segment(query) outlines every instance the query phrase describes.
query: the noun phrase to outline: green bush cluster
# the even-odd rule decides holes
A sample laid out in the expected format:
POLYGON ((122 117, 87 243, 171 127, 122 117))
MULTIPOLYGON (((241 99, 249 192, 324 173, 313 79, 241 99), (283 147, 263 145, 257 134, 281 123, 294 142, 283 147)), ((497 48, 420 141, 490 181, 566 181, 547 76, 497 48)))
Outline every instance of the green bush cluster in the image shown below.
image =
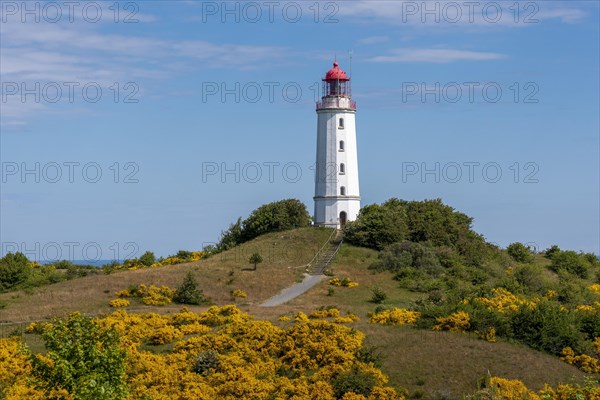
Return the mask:
MULTIPOLYGON (((490 328, 494 328, 496 336, 522 343, 534 349, 543 351, 559 356, 565 347, 570 347, 580 354, 593 352, 591 343, 596 337, 600 337, 600 310, 581 312, 574 311, 580 301, 589 303, 595 299, 579 300, 572 303, 563 301, 558 297, 551 298, 535 296, 538 300, 519 305, 516 310, 506 312, 490 309, 475 298, 492 298, 491 286, 483 285, 467 289, 463 288, 448 289, 440 296, 432 296, 415 302, 415 310, 420 312, 421 316, 415 325, 419 328, 432 329, 437 323, 437 319, 461 311, 467 312, 470 317, 469 332, 483 333, 490 328)), ((519 295, 524 299, 531 298, 524 295, 519 295)), ((440 294, 431 290, 430 294, 440 294)), ((580 287, 585 282, 579 282, 580 287)))
POLYGON ((531 249, 519 242, 512 243, 504 250, 487 243, 481 236, 471 230, 471 218, 455 211, 438 200, 410 201, 391 199, 381 205, 370 205, 362 209, 357 220, 348 224, 345 230, 345 239, 354 244, 379 250, 378 258, 369 266, 375 271, 391 271, 401 287, 426 294, 415 303, 415 310, 422 314, 415 326, 430 330, 439 323, 438 319, 462 311, 468 312, 470 318, 468 330, 484 337, 498 337, 522 343, 532 348, 557 355, 567 346, 579 353, 591 353, 591 342, 600 335, 600 310, 582 312, 574 311, 578 306, 599 301, 588 288, 593 282, 600 282, 600 263, 595 255, 562 250, 554 245, 542 253, 545 259, 536 255, 531 249), (494 288, 503 288, 525 300, 509 312, 490 309, 474 299, 492 297, 494 288))
POLYGON ((437 247, 446 249, 452 257, 459 256, 467 265, 474 265, 482 261, 490 249, 483 237, 471 229, 472 219, 466 215, 456 211, 451 207, 444 204, 440 199, 419 201, 407 201, 393 198, 380 205, 376 204, 366 206, 362 208, 356 221, 348 223, 345 228, 345 239, 349 242, 356 245, 381 250, 394 243, 401 242, 426 243, 432 247, 437 247))
POLYGON ((218 368, 220 364, 219 355, 218 353, 212 350, 207 350, 199 353, 196 359, 192 368, 193 371, 198 374, 203 375, 207 374, 209 372, 218 368))
POLYGON ((30 359, 34 376, 40 379, 49 391, 59 388, 65 389, 78 400, 116 400, 123 399, 127 396, 126 369, 126 351, 120 348, 118 334, 112 328, 108 329, 100 327, 96 322, 79 314, 73 314, 67 319, 56 319, 49 328, 45 330, 42 336, 47 352, 43 359, 36 355, 32 354, 30 359), (49 359, 51 364, 44 360, 49 359))
POLYGON ((198 289, 198 285, 196 280, 193 276, 191 272, 188 272, 183 281, 181 285, 177 288, 176 293, 173 300, 177 303, 181 304, 196 305, 206 304, 208 301, 204 295, 202 290, 198 289))
POLYGON ((585 279, 589 278, 592 271, 600 265, 598 258, 593 253, 578 253, 574 251, 568 251, 554 250, 549 257, 551 261, 550 269, 556 272, 560 272, 563 271, 574 275, 580 278, 585 279))
POLYGON ((18 252, 16 253, 7 253, 4 257, 0 258, 0 292, 36 287, 59 282, 75 278, 99 273, 98 268, 90 265, 77 265, 65 260, 43 265, 38 264, 34 265, 24 254, 18 252))
POLYGON ((288 230, 293 228, 309 226, 311 220, 305 205, 297 199, 287 199, 263 205, 254 210, 247 219, 242 220, 241 217, 224 232, 223 231, 219 242, 216 247, 216 251, 223 251, 253 239, 268 232, 288 230))
POLYGON ((532 262, 534 258, 530 248, 519 242, 508 244, 507 248, 507 252, 513 260, 522 263, 527 263, 532 262))
POLYGON ((353 393, 359 395, 368 396, 371 392, 374 386, 376 386, 378 379, 372 373, 363 371, 357 368, 353 368, 349 371, 340 373, 333 379, 332 384, 336 398, 341 399, 347 393, 353 393))

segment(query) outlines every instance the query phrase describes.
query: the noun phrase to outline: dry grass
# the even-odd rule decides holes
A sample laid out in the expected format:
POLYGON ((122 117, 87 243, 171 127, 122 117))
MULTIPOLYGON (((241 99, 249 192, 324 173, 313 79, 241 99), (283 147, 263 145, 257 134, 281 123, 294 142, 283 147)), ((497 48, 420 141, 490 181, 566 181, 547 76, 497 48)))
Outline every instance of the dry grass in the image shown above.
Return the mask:
POLYGON ((427 398, 462 398, 463 394, 473 393, 477 387, 478 380, 489 371, 492 375, 521 380, 530 388, 540 390, 546 382, 552 385, 569 382, 574 379, 579 382, 583 381, 585 374, 555 357, 523 346, 504 342, 490 343, 479 339, 472 335, 417 330, 407 327, 379 326, 362 324, 357 327, 367 334, 366 345, 375 345, 385 355, 382 369, 388 374, 392 383, 408 389, 412 393, 423 390, 427 398))
MULTIPOLYGON (((166 285, 173 288, 177 288, 187 273, 191 271, 199 282, 199 286, 214 303, 219 304, 231 303, 230 290, 240 289, 248 294, 248 298, 238 301, 248 305, 260 303, 301 278, 306 265, 331 234, 331 229, 309 228, 268 234, 230 250, 198 262, 158 268, 118 272, 108 275, 98 275, 77 279, 26 291, 1 294, 0 300, 8 305, 0 311, 0 321, 11 322, 46 319, 76 311, 92 314, 110 311, 107 303, 115 297, 114 292, 140 284, 166 285), (255 251, 259 252, 263 258, 256 271, 250 271, 249 257, 255 251)), ((153 310, 147 306, 131 304, 130 310, 144 312, 153 310)), ((171 307, 161 307, 154 310, 167 311, 180 307, 175 305, 171 307)))

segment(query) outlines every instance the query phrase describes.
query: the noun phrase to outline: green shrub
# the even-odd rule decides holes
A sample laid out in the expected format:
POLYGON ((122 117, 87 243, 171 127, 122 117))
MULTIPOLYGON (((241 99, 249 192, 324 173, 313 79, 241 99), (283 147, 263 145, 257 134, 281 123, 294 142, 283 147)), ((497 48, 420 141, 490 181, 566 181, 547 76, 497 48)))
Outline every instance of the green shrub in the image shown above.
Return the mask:
POLYGON ((596 309, 594 312, 590 312, 582 313, 580 318, 581 322, 581 331, 586 334, 588 340, 593 341, 596 337, 600 337, 600 310, 596 309))
POLYGON ((441 199, 418 201, 406 201, 393 198, 380 205, 369 205, 362 208, 357 219, 347 224, 345 228, 345 239, 349 242, 356 245, 380 250, 396 242, 408 241, 418 243, 429 243, 429 247, 442 249, 436 257, 441 261, 444 267, 449 267, 463 262, 469 265, 479 265, 491 252, 492 247, 486 243, 482 236, 471 230, 472 219, 465 215, 442 203, 441 199))
POLYGON ((64 388, 78 400, 113 400, 124 399, 127 394, 127 388, 125 370, 126 352, 119 347, 119 337, 115 330, 102 328, 89 318, 73 313, 67 320, 59 319, 54 321, 51 327, 45 330, 42 336, 47 352, 45 357, 51 360, 53 364, 48 364, 34 354, 30 356, 33 375, 40 379, 48 390, 56 388, 64 388))
POLYGON ((482 284, 487 280, 488 276, 488 274, 484 271, 479 268, 474 267, 470 267, 466 269, 466 271, 467 279, 474 285, 478 285, 482 284))
POLYGON ((254 270, 258 269, 257 268, 257 264, 258 264, 264 261, 263 260, 262 256, 257 252, 254 252, 249 258, 249 263, 253 264, 254 270))
POLYGON ((191 260, 192 256, 193 255, 191 251, 183 250, 179 250, 175 256, 176 257, 185 262, 191 260))
POLYGON ((150 266, 156 262, 156 259, 154 253, 150 251, 146 251, 139 259, 140 263, 146 266, 150 266))
POLYGON ((367 364, 371 364, 377 368, 381 368, 385 357, 384 355, 377 346, 373 345, 374 346, 363 346, 356 351, 355 355, 357 360, 363 362, 367 364))
POLYGON ((344 236, 347 241, 356 245, 377 249, 382 249, 386 246, 396 242, 406 240, 409 236, 406 213, 403 203, 396 199, 392 199, 382 205, 375 204, 366 206, 362 208, 356 221, 350 222, 345 226, 344 232, 344 236))
POLYGON ((219 252, 253 239, 268 232, 281 231, 299 227, 305 227, 310 225, 310 217, 305 205, 297 199, 287 199, 276 202, 266 204, 254 210, 247 219, 243 220, 240 218, 224 232, 222 232, 220 240, 216 247, 219 252))
POLYGON ((513 336, 511 321, 509 315, 491 310, 479 303, 471 303, 465 310, 469 312, 470 318, 470 330, 473 331, 484 332, 489 328, 493 327, 496 331, 496 335, 508 338, 513 336))
POLYGON ((380 271, 388 271, 398 273, 411 267, 421 271, 430 276, 436 277, 442 274, 444 270, 436 256, 435 249, 428 245, 406 241, 392 244, 379 253, 377 261, 372 264, 370 268, 380 271))
POLYGON ((541 293, 544 289, 546 285, 543 275, 543 271, 541 267, 536 265, 528 264, 520 265, 514 268, 513 275, 517 283, 527 290, 529 292, 541 293))
POLYGON ((50 265, 53 266, 57 269, 67 269, 75 267, 75 265, 69 261, 67 260, 59 260, 61 261, 56 261, 46 265, 50 265))
POLYGON ((219 355, 215 351, 211 350, 207 350, 199 353, 195 360, 194 364, 192 368, 193 372, 201 375, 205 375, 209 372, 218 368, 220 364, 219 355))
POLYGON ((7 253, 4 257, 0 259, 0 291, 10 290, 26 282, 29 278, 32 271, 29 260, 27 258, 23 253, 18 252, 16 253, 7 253))
POLYGON ((524 263, 528 263, 532 262, 534 258, 529 248, 523 244, 519 242, 508 244, 507 251, 511 258, 517 262, 524 263))
POLYGON ((384 302, 387 298, 387 294, 380 288, 377 287, 372 289, 372 296, 370 300, 370 302, 377 304, 380 304, 384 302))
POLYGON ((559 279, 558 290, 558 299, 561 303, 573 306, 574 307, 580 304, 587 303, 587 297, 589 293, 581 283, 579 279, 564 270, 559 270, 558 273, 559 279))
POLYGON ((566 271, 583 279, 587 279, 589 276, 589 270, 591 269, 592 265, 585 256, 574 251, 561 251, 553 254, 552 259, 552 263, 549 268, 556 272, 563 270, 566 271))
POLYGON ((368 396, 371 392, 373 388, 377 383, 377 377, 371 373, 363 371, 356 367, 352 367, 349 371, 339 373, 332 381, 332 385, 336 398, 342 398, 347 393, 353 392, 358 395, 368 396))
POLYGON ((521 306, 518 311, 512 315, 510 323, 514 338, 522 342, 535 349, 545 351, 558 356, 565 347, 570 347, 577 351, 581 351, 582 343, 584 339, 583 335, 580 331, 580 325, 574 314, 564 310, 558 302, 546 300, 541 300, 536 307, 521 306))
POLYGON ((181 285, 178 287, 173 300, 177 303, 181 304, 198 305, 205 303, 206 299, 202 291, 198 289, 197 281, 196 281, 191 272, 188 272, 183 281, 181 285))
POLYGON ((552 245, 551 247, 545 250, 544 255, 547 258, 552 259, 553 255, 560 252, 561 251, 559 247, 556 245, 552 245))

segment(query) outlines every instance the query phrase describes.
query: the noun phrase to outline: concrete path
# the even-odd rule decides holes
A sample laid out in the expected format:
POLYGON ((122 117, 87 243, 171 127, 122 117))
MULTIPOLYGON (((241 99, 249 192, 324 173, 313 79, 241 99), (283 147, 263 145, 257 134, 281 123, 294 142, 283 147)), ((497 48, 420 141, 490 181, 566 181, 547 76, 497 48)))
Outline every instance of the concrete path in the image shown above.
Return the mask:
POLYGON ((266 307, 271 307, 280 305, 285 303, 295 298, 304 293, 324 279, 326 277, 323 275, 313 275, 305 274, 303 281, 295 284, 289 287, 284 289, 279 293, 265 302, 259 306, 266 307))

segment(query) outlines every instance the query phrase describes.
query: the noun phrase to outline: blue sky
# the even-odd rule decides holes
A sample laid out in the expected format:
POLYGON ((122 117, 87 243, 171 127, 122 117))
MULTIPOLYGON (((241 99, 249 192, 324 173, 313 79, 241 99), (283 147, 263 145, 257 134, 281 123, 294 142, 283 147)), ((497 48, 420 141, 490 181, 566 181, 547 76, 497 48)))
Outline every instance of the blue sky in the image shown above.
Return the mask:
POLYGON ((2 2, 0 69, 2 83, 0 153, 2 164, 0 239, 3 253, 17 248, 33 258, 106 258, 136 256, 149 248, 163 257, 180 249, 197 249, 219 239, 220 231, 261 204, 286 198, 300 198, 312 214, 313 176, 316 137, 315 90, 335 57, 349 73, 352 53, 353 96, 358 103, 357 130, 362 204, 380 203, 391 197, 409 199, 442 198, 446 203, 474 218, 474 227, 490 241, 503 246, 518 240, 543 250, 554 243, 563 248, 600 253, 599 100, 599 2, 591 1, 488 2, 414 1, 355 1, 327 2, 233 2, 179 1, 81 2, 72 6, 57 2, 2 2))

